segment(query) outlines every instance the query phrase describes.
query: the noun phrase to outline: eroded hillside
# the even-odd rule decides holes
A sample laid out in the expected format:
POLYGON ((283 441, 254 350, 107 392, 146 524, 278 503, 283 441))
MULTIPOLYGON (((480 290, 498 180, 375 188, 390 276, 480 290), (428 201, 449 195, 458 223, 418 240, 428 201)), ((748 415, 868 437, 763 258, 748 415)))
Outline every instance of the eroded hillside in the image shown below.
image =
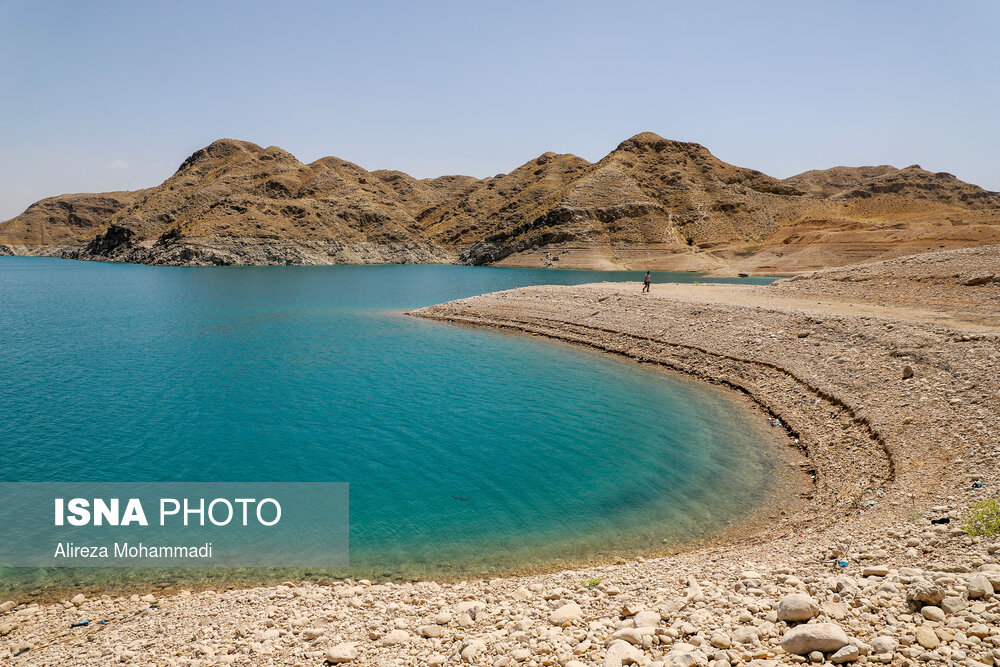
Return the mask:
POLYGON ((843 167, 807 172, 783 180, 721 161, 700 144, 668 140, 649 132, 633 136, 595 164, 571 154, 546 153, 508 173, 482 180, 462 175, 419 180, 399 171, 370 171, 332 156, 305 165, 283 149, 224 138, 194 153, 160 186, 133 192, 65 195, 42 200, 0 226, 0 252, 161 264, 285 264, 445 262, 523 266, 697 270, 719 273, 789 273, 914 252, 1000 242, 1000 196, 946 174, 909 167, 843 167))

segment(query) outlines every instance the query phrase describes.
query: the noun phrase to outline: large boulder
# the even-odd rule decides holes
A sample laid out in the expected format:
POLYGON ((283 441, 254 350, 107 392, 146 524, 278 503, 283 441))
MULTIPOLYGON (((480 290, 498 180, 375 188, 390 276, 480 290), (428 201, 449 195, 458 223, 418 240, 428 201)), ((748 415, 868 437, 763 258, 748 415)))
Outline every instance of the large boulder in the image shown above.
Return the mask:
POLYGON ((843 629, 832 623, 801 624, 786 632, 781 641, 781 646, 789 653, 800 655, 807 655, 814 651, 828 653, 837 651, 850 642, 843 629))
POLYGON ((583 614, 581 607, 575 602, 568 602, 552 612, 549 616, 550 623, 561 626, 566 625, 578 620, 582 620, 583 614))
POLYGON ((945 590, 940 585, 929 582, 915 582, 906 588, 906 596, 908 600, 923 605, 941 606, 940 605, 945 596, 945 590))
POLYGON ((799 623, 807 621, 816 616, 820 610, 819 606, 812 597, 802 594, 791 594, 781 598, 777 611, 777 618, 782 621, 799 623))

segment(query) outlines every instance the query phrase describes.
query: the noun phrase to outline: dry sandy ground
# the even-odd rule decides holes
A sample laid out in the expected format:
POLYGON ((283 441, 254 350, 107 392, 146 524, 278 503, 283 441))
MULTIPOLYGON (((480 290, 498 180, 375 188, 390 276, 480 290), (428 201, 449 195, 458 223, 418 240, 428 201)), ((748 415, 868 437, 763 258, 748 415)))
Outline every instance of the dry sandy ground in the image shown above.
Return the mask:
POLYGON ((537 334, 633 358, 739 391, 787 426, 789 444, 802 449, 813 484, 806 503, 794 503, 752 535, 663 558, 631 560, 551 574, 454 583, 289 582, 282 586, 232 591, 85 599, 50 605, 4 604, 0 616, 0 659, 7 664, 294 665, 299 664, 539 666, 706 665, 814 663, 1000 665, 1000 537, 973 537, 960 530, 965 509, 972 501, 998 496, 1000 469, 1000 248, 990 247, 934 253, 796 277, 770 286, 655 285, 651 294, 640 294, 637 283, 525 288, 467 299, 418 311, 417 316, 537 334))

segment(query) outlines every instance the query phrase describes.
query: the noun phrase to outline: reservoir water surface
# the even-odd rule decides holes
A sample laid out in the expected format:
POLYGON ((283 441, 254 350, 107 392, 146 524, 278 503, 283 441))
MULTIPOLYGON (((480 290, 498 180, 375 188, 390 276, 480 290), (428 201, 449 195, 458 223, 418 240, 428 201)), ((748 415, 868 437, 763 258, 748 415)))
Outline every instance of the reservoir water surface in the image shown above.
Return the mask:
MULTIPOLYGON (((776 464, 751 413, 716 389, 635 364, 529 336, 442 324, 406 317, 403 310, 522 285, 631 280, 638 292, 641 273, 532 270, 448 266, 158 267, 0 256, 0 481, 349 481, 352 575, 385 578, 475 575, 638 550, 706 535, 739 518, 760 503, 776 464)), ((8 573, 26 577, 37 584, 64 576, 58 572, 8 573)), ((657 274, 654 281, 708 281, 692 274, 657 274)))

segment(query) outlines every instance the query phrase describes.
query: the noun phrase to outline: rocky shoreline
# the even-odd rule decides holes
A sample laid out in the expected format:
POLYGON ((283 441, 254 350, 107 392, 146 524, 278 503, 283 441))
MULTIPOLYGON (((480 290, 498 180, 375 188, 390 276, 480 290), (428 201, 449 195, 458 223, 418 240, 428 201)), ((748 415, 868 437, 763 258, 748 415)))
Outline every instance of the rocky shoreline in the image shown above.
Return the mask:
POLYGON ((746 539, 710 545, 665 558, 622 560, 616 563, 555 573, 453 583, 292 582, 254 589, 86 598, 46 604, 0 604, 0 659, 10 664, 296 665, 300 664, 537 666, 710 665, 812 663, 1000 665, 1000 537, 970 536, 961 527, 969 503, 996 496, 1000 482, 1000 247, 984 247, 915 256, 805 275, 764 287, 740 285, 655 285, 647 296, 630 284, 522 288, 426 308, 413 314, 454 323, 495 327, 554 338, 651 363, 744 393, 789 429, 790 442, 802 449, 815 482, 806 500, 746 539))

